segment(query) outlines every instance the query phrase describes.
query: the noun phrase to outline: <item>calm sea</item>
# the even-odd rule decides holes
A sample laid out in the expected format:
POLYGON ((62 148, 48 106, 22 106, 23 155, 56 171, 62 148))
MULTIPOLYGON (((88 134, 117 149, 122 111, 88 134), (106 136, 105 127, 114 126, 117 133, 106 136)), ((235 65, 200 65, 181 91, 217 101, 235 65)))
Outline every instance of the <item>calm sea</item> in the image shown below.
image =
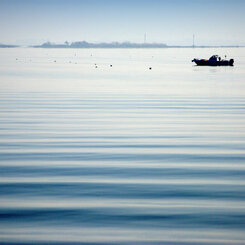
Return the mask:
POLYGON ((15 48, 17 49, 0 49, 0 244, 153 244, 157 245, 210 244, 245 244, 245 52, 245 48, 217 49, 69 49, 47 49, 15 48), (235 59, 235 67, 197 67, 190 61, 194 58, 209 58, 213 53, 235 59))

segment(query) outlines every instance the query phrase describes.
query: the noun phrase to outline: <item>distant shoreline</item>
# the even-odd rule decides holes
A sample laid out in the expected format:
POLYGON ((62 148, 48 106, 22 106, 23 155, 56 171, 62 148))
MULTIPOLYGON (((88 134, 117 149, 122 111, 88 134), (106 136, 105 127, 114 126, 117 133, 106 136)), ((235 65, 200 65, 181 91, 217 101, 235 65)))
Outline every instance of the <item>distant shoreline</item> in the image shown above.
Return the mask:
POLYGON ((8 45, 4 44, 0 44, 0 48, 12 48, 21 47, 18 45, 10 45, 6 44, 8 45))
POLYGON ((23 46, 11 45, 7 46, 0 46, 0 48, 4 49, 13 48, 33 48, 50 49, 160 49, 177 48, 186 48, 193 49, 204 48, 202 49, 209 48, 244 48, 245 46, 194 46, 196 47, 188 46, 175 46, 157 47, 102 47, 97 47, 85 48, 79 47, 81 48, 75 47, 66 48, 58 47, 48 47, 50 48, 45 47, 41 47, 23 46))
POLYGON ((84 41, 80 41, 82 42, 74 42, 70 43, 66 42, 63 44, 57 44, 48 42, 44 43, 41 45, 32 46, 30 47, 39 48, 234 48, 243 47, 245 46, 233 45, 199 45, 201 46, 195 45, 196 46, 190 45, 172 45, 168 46, 167 44, 161 43, 136 43, 126 42, 118 43, 120 42, 104 43, 91 43, 84 41))
POLYGON ((66 42, 63 44, 59 44, 47 42, 40 45, 36 45, 24 46, 18 45, 0 44, 0 48, 16 48, 20 47, 29 48, 36 48, 55 49, 59 49, 63 48, 70 49, 136 49, 167 48, 241 48, 245 47, 245 46, 237 45, 199 45, 201 46, 195 45, 196 46, 190 45, 167 45, 163 43, 136 43, 126 42, 118 43, 120 42, 104 43, 91 43, 84 41, 80 41, 82 42, 74 42, 70 43, 66 42))
MULTIPOLYGON (((177 48, 188 48, 192 49, 199 48, 244 48, 245 46, 194 46, 196 47, 188 46, 168 46, 164 47, 87 47, 89 48, 81 47, 71 47, 67 48, 57 47, 48 47, 50 48, 44 47, 25 47, 28 48, 35 48, 52 49, 160 49, 177 48)), ((20 45, 19 47, 21 47, 20 45)))

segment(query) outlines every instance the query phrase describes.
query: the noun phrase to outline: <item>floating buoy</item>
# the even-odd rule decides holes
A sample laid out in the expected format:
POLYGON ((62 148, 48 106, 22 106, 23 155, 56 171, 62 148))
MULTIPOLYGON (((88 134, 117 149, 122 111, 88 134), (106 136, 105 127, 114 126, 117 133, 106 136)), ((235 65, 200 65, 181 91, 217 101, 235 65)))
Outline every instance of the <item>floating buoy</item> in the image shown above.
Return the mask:
POLYGON ((95 68, 98 68, 96 65, 95 68))
POLYGON ((151 68, 153 67, 149 67, 149 70, 153 69, 151 68))
POLYGON ((112 65, 109 66, 112 67, 112 65))

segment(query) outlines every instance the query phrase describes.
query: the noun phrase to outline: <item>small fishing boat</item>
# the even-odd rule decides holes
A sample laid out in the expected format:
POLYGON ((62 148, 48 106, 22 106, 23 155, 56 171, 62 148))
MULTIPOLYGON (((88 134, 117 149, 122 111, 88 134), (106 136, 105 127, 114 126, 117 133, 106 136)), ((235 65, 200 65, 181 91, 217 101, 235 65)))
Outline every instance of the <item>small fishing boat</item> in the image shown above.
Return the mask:
POLYGON ((196 58, 191 61, 194 62, 199 66, 233 66, 234 63, 234 59, 227 60, 221 59, 221 57, 217 55, 214 55, 210 57, 209 60, 205 59, 196 59, 196 58))

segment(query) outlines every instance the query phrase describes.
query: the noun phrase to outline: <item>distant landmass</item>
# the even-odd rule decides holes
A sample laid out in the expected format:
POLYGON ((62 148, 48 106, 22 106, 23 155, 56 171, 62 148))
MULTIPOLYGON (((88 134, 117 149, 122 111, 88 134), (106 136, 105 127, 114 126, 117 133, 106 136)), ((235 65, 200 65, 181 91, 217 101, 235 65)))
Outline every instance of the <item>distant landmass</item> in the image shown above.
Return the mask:
POLYGON ((7 48, 20 47, 17 45, 12 45, 4 44, 0 44, 0 48, 7 48))
POLYGON ((176 45, 168 46, 167 44, 163 43, 141 43, 121 42, 114 42, 108 43, 104 42, 98 43, 92 43, 84 41, 81 41, 69 43, 66 41, 65 43, 61 44, 57 44, 49 42, 46 42, 41 45, 30 46, 36 48, 228 48, 232 47, 233 48, 243 47, 245 46, 233 45, 199 45, 201 46, 195 45, 181 45, 176 45))
POLYGON ((81 41, 77 42, 73 42, 69 44, 70 43, 66 42, 63 44, 57 44, 49 42, 44 43, 41 45, 32 46, 32 47, 39 48, 166 48, 167 46, 166 44, 160 43, 140 43, 122 42, 123 43, 118 42, 104 43, 106 42, 98 43, 91 43, 84 41, 81 41))
MULTIPOLYGON (((108 43, 104 42, 98 43, 91 43, 86 41, 82 41, 72 42, 70 43, 67 41, 62 44, 58 44, 49 42, 46 42, 40 45, 35 45, 29 46, 27 47, 38 48, 234 48, 245 47, 244 45, 191 45, 172 45, 170 46, 164 43, 143 43, 121 42, 112 42, 108 43)), ((22 47, 19 45, 0 44, 0 48, 9 48, 22 47)))

